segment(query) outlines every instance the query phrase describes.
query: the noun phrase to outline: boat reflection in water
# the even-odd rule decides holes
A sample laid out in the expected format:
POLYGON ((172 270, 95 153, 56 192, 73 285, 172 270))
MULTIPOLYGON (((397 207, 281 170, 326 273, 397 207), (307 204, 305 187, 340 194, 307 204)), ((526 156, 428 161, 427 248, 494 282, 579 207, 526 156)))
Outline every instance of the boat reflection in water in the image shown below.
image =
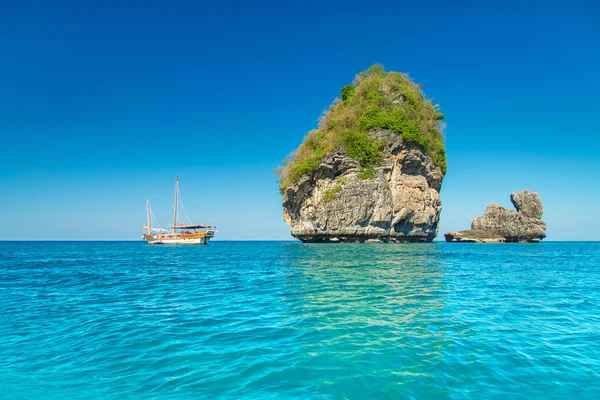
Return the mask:
POLYGON ((203 224, 195 224, 190 221, 181 202, 179 191, 178 176, 176 177, 173 218, 173 222, 170 226, 171 232, 165 229, 160 228, 152 212, 148 198, 146 195, 147 219, 147 225, 144 227, 145 231, 142 237, 149 244, 193 245, 199 245, 208 244, 209 240, 214 236, 216 227, 203 224), (188 219, 188 224, 177 223, 179 207, 188 219), (153 220, 155 224, 153 228, 152 224, 153 220))

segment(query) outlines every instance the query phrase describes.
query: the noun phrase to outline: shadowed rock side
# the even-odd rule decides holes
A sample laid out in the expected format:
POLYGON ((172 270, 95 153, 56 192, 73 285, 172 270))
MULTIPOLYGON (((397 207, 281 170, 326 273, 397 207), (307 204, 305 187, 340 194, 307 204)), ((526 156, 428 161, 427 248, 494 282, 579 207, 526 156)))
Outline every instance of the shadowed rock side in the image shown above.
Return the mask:
POLYGON ((483 215, 474 219, 470 230, 454 231, 445 234, 446 241, 453 242, 501 243, 506 242, 537 242, 546 237, 546 223, 542 221, 543 207, 538 194, 531 191, 522 191, 511 194, 511 200, 517 211, 511 210, 495 204, 490 204, 483 215))
POLYGON ((399 134, 389 130, 381 130, 371 133, 385 142, 383 162, 372 179, 361 179, 359 162, 351 158, 342 150, 336 151, 326 157, 315 172, 285 189, 283 201, 284 219, 291 228, 291 234, 304 242, 337 242, 404 241, 431 241, 437 234, 441 205, 439 193, 443 177, 441 169, 435 166, 429 156, 417 145, 403 142, 399 134))

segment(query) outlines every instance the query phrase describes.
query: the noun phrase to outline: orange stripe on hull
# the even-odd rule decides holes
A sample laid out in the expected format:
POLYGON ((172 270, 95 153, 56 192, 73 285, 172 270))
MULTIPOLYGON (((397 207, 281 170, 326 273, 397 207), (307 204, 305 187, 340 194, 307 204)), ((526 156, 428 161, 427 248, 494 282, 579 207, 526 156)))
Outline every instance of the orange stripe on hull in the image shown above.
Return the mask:
POLYGON ((206 233, 207 232, 201 231, 203 232, 199 232, 187 234, 185 233, 181 234, 181 238, 200 238, 205 237, 206 233))

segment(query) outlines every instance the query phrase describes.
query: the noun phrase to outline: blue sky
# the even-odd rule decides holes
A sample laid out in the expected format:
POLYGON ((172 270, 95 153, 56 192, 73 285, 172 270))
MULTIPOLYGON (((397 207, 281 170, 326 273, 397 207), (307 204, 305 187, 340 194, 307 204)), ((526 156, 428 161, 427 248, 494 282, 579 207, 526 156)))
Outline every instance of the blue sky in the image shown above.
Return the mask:
POLYGON ((308 1, 287 3, 235 2, 137 2, 16 2, 2 5, 0 16, 0 222, 0 239, 138 239, 145 220, 145 195, 149 194, 157 219, 166 227, 170 217, 175 172, 180 176, 182 199, 193 220, 217 225, 219 239, 289 239, 289 229, 282 219, 281 200, 273 171, 317 123, 317 117, 354 75, 374 63, 383 63, 387 69, 408 72, 441 107, 447 118, 446 142, 449 165, 441 193, 443 205, 440 233, 464 228, 492 202, 508 206, 510 192, 525 189, 538 191, 544 203, 549 240, 600 240, 598 211, 600 164, 600 131, 597 120, 600 88, 600 7, 592 2, 426 2, 326 3, 308 1))

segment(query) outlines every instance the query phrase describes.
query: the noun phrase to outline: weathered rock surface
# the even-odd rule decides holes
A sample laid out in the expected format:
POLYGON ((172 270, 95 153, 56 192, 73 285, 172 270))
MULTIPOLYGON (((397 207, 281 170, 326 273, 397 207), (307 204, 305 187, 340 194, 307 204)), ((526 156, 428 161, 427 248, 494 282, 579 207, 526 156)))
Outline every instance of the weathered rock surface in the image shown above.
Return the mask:
POLYGON ((517 211, 521 212, 524 215, 532 218, 541 219, 543 212, 543 208, 541 200, 539 196, 536 192, 526 190, 511 194, 511 201, 515 207, 517 211))
POLYGON ((495 204, 490 204, 483 215, 474 219, 471 225, 471 230, 457 231, 446 233, 445 237, 447 241, 460 242, 537 242, 546 237, 546 223, 540 219, 544 210, 538 194, 530 191, 511 193, 511 200, 517 210, 511 210, 495 204))
POLYGON ((283 198, 284 218, 290 227, 292 236, 305 242, 337 242, 394 241, 431 241, 437 234, 441 205, 439 192, 444 175, 420 147, 402 141, 399 134, 391 131, 383 130, 372 133, 387 143, 382 164, 371 179, 360 179, 360 164, 340 149, 328 156, 314 173, 285 189, 283 198))

